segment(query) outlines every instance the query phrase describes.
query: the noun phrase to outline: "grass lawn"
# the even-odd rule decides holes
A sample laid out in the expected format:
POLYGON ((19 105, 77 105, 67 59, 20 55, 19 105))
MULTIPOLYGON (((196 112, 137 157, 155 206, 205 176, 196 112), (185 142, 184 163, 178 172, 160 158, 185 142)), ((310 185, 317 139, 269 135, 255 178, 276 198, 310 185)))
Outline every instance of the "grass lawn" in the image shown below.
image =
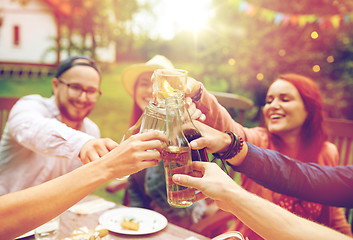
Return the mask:
POLYGON ((97 188, 93 193, 92 191, 92 195, 95 195, 103 198, 110 201, 115 202, 119 204, 122 204, 124 196, 125 190, 121 190, 116 193, 113 194, 106 191, 105 189, 106 185, 110 182, 106 183, 97 188))

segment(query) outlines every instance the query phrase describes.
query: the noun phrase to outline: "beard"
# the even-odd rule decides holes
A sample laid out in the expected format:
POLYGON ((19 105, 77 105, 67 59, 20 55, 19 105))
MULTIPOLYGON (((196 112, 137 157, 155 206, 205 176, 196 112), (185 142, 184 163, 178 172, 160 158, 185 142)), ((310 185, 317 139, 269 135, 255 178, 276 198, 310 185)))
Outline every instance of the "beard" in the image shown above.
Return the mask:
POLYGON ((72 107, 71 112, 69 108, 70 107, 69 105, 59 104, 59 109, 62 116, 70 121, 79 123, 83 121, 85 117, 87 117, 90 113, 92 110, 93 109, 85 110, 77 110, 77 109, 72 107))

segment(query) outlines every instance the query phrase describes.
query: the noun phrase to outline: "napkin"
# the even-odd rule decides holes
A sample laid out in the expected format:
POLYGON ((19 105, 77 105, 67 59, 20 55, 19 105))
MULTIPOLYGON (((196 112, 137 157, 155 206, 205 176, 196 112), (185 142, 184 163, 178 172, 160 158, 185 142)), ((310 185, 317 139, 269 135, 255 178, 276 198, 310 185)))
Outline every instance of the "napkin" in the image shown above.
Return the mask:
POLYGON ((81 214, 90 214, 101 211, 106 210, 112 208, 116 206, 116 204, 110 201, 105 200, 101 198, 100 198, 98 199, 97 199, 81 203, 79 203, 69 208, 69 211, 74 213, 81 214))

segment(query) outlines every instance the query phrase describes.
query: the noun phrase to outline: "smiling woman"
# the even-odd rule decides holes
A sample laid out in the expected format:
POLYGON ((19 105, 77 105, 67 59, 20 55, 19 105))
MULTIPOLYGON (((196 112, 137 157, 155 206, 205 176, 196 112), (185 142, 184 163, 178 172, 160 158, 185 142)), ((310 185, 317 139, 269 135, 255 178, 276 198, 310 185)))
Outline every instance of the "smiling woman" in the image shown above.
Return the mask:
POLYGON ((207 27, 207 23, 208 19, 212 17, 211 0, 180 0, 176 1, 160 0, 157 4, 153 6, 153 12, 156 17, 152 22, 148 20, 146 15, 142 13, 135 17, 136 22, 140 25, 144 25, 143 28, 148 29, 150 35, 154 35, 151 37, 161 37, 165 39, 172 39, 177 32, 185 30, 189 30, 195 33, 207 27))

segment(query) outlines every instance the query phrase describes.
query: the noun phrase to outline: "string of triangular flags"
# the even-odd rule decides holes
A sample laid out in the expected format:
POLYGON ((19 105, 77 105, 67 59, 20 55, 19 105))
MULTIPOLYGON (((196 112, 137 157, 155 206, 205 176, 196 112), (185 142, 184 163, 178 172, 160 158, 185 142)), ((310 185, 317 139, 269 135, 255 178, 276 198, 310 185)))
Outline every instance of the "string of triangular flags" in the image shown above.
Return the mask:
POLYGON ((353 19, 353 12, 346 14, 342 15, 338 14, 330 15, 320 16, 313 14, 291 14, 280 12, 274 11, 269 9, 256 6, 244 0, 230 0, 230 2, 236 6, 238 11, 248 16, 254 17, 256 16, 270 23, 273 23, 277 25, 289 25, 303 27, 309 24, 317 24, 321 28, 325 29, 332 28, 338 28, 344 24, 349 24, 353 19))

